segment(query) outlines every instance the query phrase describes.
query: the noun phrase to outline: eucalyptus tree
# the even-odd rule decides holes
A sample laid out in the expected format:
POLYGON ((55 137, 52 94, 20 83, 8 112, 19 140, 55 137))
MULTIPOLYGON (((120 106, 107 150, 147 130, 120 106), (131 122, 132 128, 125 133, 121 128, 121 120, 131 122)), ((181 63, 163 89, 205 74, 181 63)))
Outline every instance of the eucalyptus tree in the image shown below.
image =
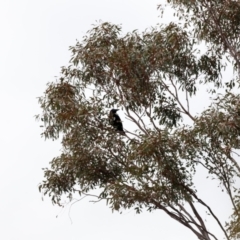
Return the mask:
POLYGON ((161 210, 189 229, 201 240, 219 239, 206 225, 198 207, 204 207, 218 225, 227 240, 233 238, 240 232, 239 212, 240 206, 239 198, 240 194, 236 184, 240 176, 240 169, 238 155, 240 127, 240 95, 234 93, 233 88, 238 89, 239 69, 240 6, 238 1, 185 1, 168 1, 181 19, 181 25, 174 23, 156 26, 142 33, 135 31, 123 35, 120 26, 105 22, 93 27, 82 40, 70 48, 72 55, 69 66, 62 67, 60 76, 57 81, 49 83, 43 96, 38 99, 43 112, 36 117, 43 122, 43 135, 47 139, 61 139, 62 153, 51 161, 50 167, 44 169, 44 179, 39 187, 41 193, 50 195, 54 204, 61 204, 66 197, 71 201, 76 194, 83 196, 95 196, 98 201, 105 200, 112 209, 117 211, 134 208, 138 214, 145 208, 149 211, 161 210), (232 203, 233 213, 231 220, 225 227, 206 201, 199 196, 193 180, 196 170, 200 172, 202 167, 208 175, 217 179, 232 203), (190 106, 194 106, 193 98, 207 83, 209 94, 215 97, 212 103, 200 114, 190 111, 190 106), (119 134, 109 123, 108 114, 112 108, 119 108, 124 116, 124 130, 126 134, 119 134), (235 71, 234 79, 222 79, 222 71, 226 64, 225 59, 229 59, 235 71), (199 43, 204 44, 205 51, 200 50, 199 43), (225 94, 218 95, 224 88, 225 94))

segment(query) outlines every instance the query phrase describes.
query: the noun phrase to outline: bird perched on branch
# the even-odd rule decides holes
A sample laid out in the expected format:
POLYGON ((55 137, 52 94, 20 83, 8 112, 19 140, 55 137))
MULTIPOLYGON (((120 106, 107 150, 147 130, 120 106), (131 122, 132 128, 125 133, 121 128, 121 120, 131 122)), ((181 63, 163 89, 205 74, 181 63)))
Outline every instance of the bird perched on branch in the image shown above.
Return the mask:
POLYGON ((117 111, 120 109, 112 109, 111 111, 110 109, 109 117, 109 121, 110 125, 112 125, 119 133, 123 135, 124 134, 126 133, 124 132, 122 122, 118 114, 117 115, 117 111))

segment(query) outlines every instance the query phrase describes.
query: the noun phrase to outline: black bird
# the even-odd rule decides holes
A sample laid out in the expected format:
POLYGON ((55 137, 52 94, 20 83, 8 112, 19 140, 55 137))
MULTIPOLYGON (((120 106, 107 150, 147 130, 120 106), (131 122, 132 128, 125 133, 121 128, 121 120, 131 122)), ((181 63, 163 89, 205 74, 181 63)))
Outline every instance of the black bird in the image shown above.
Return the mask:
POLYGON ((109 121, 110 125, 111 125, 121 134, 125 134, 125 131, 124 133, 122 122, 118 114, 117 115, 117 111, 120 109, 112 109, 109 114, 109 121))

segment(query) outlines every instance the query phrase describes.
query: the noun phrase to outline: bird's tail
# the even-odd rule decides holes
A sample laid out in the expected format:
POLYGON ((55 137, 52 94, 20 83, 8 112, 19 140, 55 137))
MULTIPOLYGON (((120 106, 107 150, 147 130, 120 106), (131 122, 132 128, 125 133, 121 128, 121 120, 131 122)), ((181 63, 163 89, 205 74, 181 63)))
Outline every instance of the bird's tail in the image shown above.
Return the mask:
POLYGON ((119 131, 117 132, 121 135, 126 135, 125 131, 119 131))

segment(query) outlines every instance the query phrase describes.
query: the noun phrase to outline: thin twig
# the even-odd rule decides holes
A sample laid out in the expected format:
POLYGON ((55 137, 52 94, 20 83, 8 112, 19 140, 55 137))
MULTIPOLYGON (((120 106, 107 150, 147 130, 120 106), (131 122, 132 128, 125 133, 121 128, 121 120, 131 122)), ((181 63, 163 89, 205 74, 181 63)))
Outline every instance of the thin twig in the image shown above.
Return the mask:
POLYGON ((190 110, 189 102, 188 93, 186 89, 186 98, 188 113, 190 110))
POLYGON ((76 203, 82 200, 88 196, 83 196, 83 197, 79 199, 72 203, 71 204, 69 208, 68 215, 69 219, 70 219, 72 225, 72 220, 70 214, 72 206, 76 203))
POLYGON ((148 134, 146 130, 143 128, 142 127, 131 114, 130 114, 128 109, 126 107, 127 114, 126 114, 139 128, 140 129, 146 134, 148 134))
POLYGON ((170 80, 175 90, 175 94, 174 94, 170 91, 168 86, 162 81, 163 85, 164 85, 166 90, 173 96, 180 106, 186 115, 188 115, 194 122, 195 120, 195 118, 190 114, 191 113, 187 111, 180 101, 178 97, 177 90, 177 89, 171 78, 170 79, 170 80))

